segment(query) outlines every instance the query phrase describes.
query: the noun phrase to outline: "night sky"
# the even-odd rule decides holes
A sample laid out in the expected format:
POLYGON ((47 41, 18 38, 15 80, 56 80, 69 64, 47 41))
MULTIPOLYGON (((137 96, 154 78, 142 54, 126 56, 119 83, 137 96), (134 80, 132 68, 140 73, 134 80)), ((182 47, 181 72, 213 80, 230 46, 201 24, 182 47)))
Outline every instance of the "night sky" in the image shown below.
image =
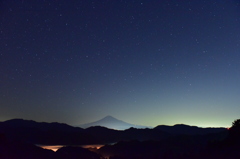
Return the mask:
POLYGON ((240 1, 234 0, 114 0, 0 0, 0 121, 16 118, 28 119, 49 122, 62 122, 72 125, 77 125, 94 121, 109 115, 133 124, 153 126, 162 124, 169 125, 181 123, 206 127, 230 126, 233 120, 240 118, 240 1))

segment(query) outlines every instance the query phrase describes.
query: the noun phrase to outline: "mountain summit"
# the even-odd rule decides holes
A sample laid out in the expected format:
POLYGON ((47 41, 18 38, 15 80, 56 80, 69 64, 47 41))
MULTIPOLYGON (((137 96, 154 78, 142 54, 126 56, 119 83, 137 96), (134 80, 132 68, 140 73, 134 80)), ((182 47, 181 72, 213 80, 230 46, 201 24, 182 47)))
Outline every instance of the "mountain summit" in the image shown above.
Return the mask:
POLYGON ((97 121, 81 125, 79 126, 82 128, 86 128, 94 126, 100 126, 112 129, 121 130, 123 130, 128 129, 132 127, 137 128, 146 128, 146 126, 143 126, 131 124, 115 118, 109 115, 97 121))

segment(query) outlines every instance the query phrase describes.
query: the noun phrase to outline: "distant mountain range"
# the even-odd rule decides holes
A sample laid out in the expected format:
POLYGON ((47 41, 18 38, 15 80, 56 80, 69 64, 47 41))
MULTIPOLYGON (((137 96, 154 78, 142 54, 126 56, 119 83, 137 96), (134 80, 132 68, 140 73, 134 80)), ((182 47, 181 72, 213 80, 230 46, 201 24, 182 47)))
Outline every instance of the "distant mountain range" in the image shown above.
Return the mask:
POLYGON ((222 131, 226 131, 228 129, 224 128, 203 128, 195 126, 191 126, 183 124, 177 124, 173 126, 161 125, 160 125, 154 128, 155 129, 161 130, 162 131, 167 132, 173 135, 203 135, 213 133, 217 133, 222 131))
POLYGON ((77 127, 73 127, 69 125, 61 123, 56 123, 36 122, 31 120, 15 119, 9 120, 4 122, 0 122, 0 136, 1 134, 10 140, 19 140, 35 144, 66 145, 73 145, 96 144, 100 144, 113 143, 121 141, 127 141, 131 140, 146 141, 150 140, 154 141, 158 141, 167 139, 175 136, 184 135, 190 136, 203 135, 207 135, 211 134, 210 137, 211 139, 223 137, 228 132, 226 128, 201 128, 194 126, 183 125, 167 126, 161 125, 154 128, 144 128, 143 126, 139 126, 141 129, 132 127, 138 127, 138 126, 124 122, 115 118, 108 116, 98 121, 93 123, 86 126, 92 126, 90 127, 85 129, 77 127), (101 126, 93 126, 95 124, 108 126, 114 129, 112 129, 101 126), (125 129, 127 130, 115 130, 117 129, 125 129), (132 128, 126 129, 128 127, 132 128))
MULTIPOLYGON (((239 142, 233 142, 235 146, 231 144, 233 140, 229 140, 229 131, 225 128, 202 128, 194 126, 179 124, 172 126, 160 125, 154 128, 131 128, 124 130, 117 130, 99 126, 92 126, 85 129, 77 127, 73 127, 69 125, 61 123, 56 123, 36 122, 31 120, 14 119, 3 122, 0 122, 0 159, 17 159, 21 158, 28 159, 51 159, 64 159, 87 158, 99 159, 104 157, 109 159, 109 156, 122 156, 118 159, 137 158, 141 159, 150 158, 176 159, 180 158, 191 159, 197 159, 204 158, 208 159, 217 158, 221 158, 224 154, 228 156, 222 157, 225 159, 231 158, 232 159, 239 158, 239 142), (52 151, 43 149, 35 145, 66 145, 58 150, 56 153, 52 151), (98 149, 90 148, 89 150, 79 147, 79 145, 91 145, 96 144, 106 145, 98 149), (199 156, 201 154, 204 156, 199 156)), ((109 116, 99 121, 113 124, 117 122, 121 124, 126 123, 109 116)))
POLYGON ((115 118, 111 116, 107 116, 97 121, 85 124, 79 125, 79 127, 83 128, 87 128, 95 126, 99 126, 104 127, 111 129, 120 130, 125 130, 131 128, 131 127, 136 128, 150 128, 150 127, 138 125, 131 124, 115 118))
POLYGON ((0 134, 4 134, 5 137, 10 140, 19 140, 30 143, 37 144, 45 144, 49 145, 54 144, 52 145, 63 144, 70 145, 87 144, 92 143, 92 144, 100 142, 99 140, 86 133, 84 129, 77 127, 73 127, 69 125, 61 123, 54 123, 38 122, 30 120, 17 119, 14 119, 3 122, 0 122, 0 134))

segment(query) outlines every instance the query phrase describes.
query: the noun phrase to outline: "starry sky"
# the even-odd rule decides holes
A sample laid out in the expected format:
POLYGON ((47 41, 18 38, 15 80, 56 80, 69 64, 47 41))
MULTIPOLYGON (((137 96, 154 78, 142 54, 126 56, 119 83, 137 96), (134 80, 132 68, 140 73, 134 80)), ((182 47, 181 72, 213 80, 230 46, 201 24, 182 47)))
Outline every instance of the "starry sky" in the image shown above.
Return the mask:
POLYGON ((156 126, 161 124, 170 125, 181 123, 206 127, 230 126, 233 120, 240 118, 240 10, 240 2, 236 0, 109 0, 33 0, 0 0, 0 121, 16 118, 28 119, 49 122, 62 122, 72 125, 77 125, 94 121, 109 115, 133 124, 152 126, 156 126))

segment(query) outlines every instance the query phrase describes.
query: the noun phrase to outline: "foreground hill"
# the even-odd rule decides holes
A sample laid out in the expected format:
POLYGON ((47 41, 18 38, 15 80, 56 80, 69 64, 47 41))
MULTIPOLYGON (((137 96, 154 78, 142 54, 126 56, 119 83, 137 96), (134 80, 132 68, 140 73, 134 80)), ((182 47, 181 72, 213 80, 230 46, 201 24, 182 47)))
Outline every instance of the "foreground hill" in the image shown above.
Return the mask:
POLYGON ((130 128, 126 130, 116 130, 110 129, 103 127, 98 126, 94 127, 91 127, 86 129, 85 131, 92 136, 105 142, 106 143, 113 143, 121 141, 137 140, 139 141, 154 140, 159 141, 163 139, 165 139, 171 136, 171 134, 165 132, 160 130, 155 129, 151 129, 147 128, 143 129, 130 128))
POLYGON ((79 158, 84 159, 102 159, 102 156, 98 154, 87 149, 86 149, 79 147, 73 147, 69 146, 60 148, 57 152, 55 152, 50 150, 44 149, 33 144, 27 143, 28 142, 14 141, 8 140, 4 135, 0 134, 0 159, 75 159, 79 158))
POLYGON ((171 138, 161 141, 141 141, 143 142, 137 141, 125 141, 119 142, 113 145, 107 145, 99 149, 98 153, 110 159, 147 159, 145 158, 154 159, 240 159, 239 142, 235 145, 226 144, 227 139, 221 140, 215 140, 216 144, 215 145, 211 144, 214 143, 203 135, 192 137, 194 136, 182 136, 171 138))

